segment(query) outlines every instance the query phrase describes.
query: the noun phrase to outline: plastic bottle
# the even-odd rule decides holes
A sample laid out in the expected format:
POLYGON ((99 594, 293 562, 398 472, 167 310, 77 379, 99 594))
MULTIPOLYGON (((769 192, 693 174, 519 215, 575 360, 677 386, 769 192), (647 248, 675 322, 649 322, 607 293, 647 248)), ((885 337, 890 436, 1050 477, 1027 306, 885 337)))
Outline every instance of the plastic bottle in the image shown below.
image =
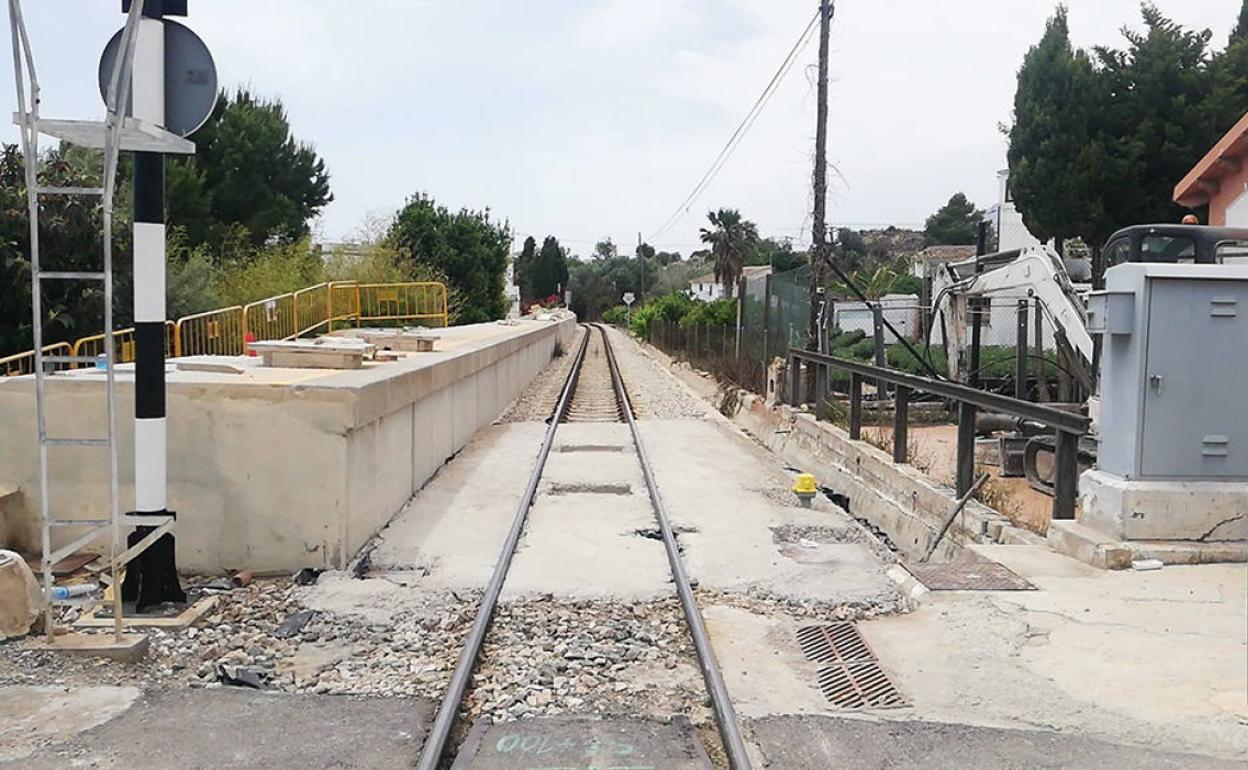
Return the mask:
POLYGON ((99 588, 98 583, 86 583, 63 586, 54 586, 51 592, 53 600, 62 601, 87 596, 96 592, 99 588))

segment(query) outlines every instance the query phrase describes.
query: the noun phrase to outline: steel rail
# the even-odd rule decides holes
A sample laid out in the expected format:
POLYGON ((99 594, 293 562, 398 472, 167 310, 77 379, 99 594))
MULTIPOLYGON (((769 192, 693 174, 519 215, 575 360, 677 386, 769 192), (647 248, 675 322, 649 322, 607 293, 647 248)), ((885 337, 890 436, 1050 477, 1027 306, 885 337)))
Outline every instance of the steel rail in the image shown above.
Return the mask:
POLYGON ((711 644, 704 622, 692 591, 664 505, 660 496, 633 412, 605 327, 594 325, 602 334, 608 363, 617 395, 630 430, 659 528, 663 538, 673 578, 697 654, 705 683, 710 696, 717 725, 730 766, 734 770, 752 770, 752 765, 745 747, 738 719, 711 644))
POLYGON ((557 431, 571 401, 588 345, 591 332, 587 329, 548 426, 534 469, 516 511, 512 525, 477 612, 474 623, 465 643, 416 766, 420 770, 437 770, 459 708, 467 689, 521 535, 557 431))

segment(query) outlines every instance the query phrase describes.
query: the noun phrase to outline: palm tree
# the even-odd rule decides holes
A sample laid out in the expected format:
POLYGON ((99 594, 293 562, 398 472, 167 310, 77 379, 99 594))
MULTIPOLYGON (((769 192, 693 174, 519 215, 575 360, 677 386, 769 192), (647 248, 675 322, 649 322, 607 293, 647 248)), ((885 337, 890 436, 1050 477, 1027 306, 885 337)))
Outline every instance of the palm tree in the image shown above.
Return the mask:
MULTIPOLYGON (((849 274, 849 278, 868 300, 878 300, 890 291, 898 276, 898 272, 887 266, 881 265, 872 272, 867 272, 856 270, 849 274)), ((832 281, 830 287, 835 294, 844 297, 852 297, 856 299, 846 284, 838 281, 832 281)))
POLYGON ((714 278, 724 286, 725 297, 732 298, 736 284, 741 274, 747 255, 752 252, 758 239, 758 232, 755 224, 742 218, 737 209, 721 209, 707 213, 712 228, 701 228, 701 242, 708 244, 714 261, 714 278))

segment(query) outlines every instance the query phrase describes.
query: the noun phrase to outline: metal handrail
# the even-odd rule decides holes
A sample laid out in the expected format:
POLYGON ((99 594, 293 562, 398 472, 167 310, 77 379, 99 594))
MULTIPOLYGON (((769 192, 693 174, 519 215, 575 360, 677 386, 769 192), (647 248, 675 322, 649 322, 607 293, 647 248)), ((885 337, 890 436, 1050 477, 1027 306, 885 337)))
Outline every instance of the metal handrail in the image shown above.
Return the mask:
POLYGON ((794 348, 789 348, 789 357, 787 402, 791 405, 801 404, 802 363, 814 367, 817 403, 825 402, 828 389, 828 370, 834 368, 850 372, 850 404, 849 437, 853 440, 861 439, 863 384, 867 379, 896 386, 894 401, 893 462, 900 464, 908 462, 908 429, 910 396, 912 392, 924 392, 958 403, 958 421, 955 489, 959 496, 968 493, 974 482, 976 414, 980 410, 990 410, 1037 422, 1056 430, 1053 519, 1074 519, 1077 499, 1079 440, 1090 428, 1091 420, 1087 417, 1044 405, 981 390, 958 383, 934 379, 889 368, 794 348))
POLYGON ((1082 435, 1088 432, 1091 422, 1088 417, 1041 404, 1025 401, 953 382, 916 375, 895 369, 798 349, 790 349, 790 357, 840 369, 866 377, 963 403, 967 403, 981 409, 1008 414, 1041 423, 1056 430, 1082 435))

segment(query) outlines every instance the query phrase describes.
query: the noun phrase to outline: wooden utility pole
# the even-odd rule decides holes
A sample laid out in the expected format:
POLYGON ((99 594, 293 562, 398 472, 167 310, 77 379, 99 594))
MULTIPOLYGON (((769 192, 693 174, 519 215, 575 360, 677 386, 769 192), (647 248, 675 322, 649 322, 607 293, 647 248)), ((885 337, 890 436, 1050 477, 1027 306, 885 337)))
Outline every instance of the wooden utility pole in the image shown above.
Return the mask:
MULTIPOLYGON (((830 26, 834 11, 833 0, 820 0, 820 38, 817 95, 817 114, 815 160, 813 179, 814 205, 810 261, 811 271, 809 291, 810 306, 807 349, 817 350, 820 331, 818 327, 820 314, 821 291, 824 274, 823 261, 827 246, 826 218, 827 168, 826 146, 828 111, 828 70, 830 26)), ((813 401, 815 384, 813 374, 814 367, 808 367, 806 389, 807 401, 813 401)))

